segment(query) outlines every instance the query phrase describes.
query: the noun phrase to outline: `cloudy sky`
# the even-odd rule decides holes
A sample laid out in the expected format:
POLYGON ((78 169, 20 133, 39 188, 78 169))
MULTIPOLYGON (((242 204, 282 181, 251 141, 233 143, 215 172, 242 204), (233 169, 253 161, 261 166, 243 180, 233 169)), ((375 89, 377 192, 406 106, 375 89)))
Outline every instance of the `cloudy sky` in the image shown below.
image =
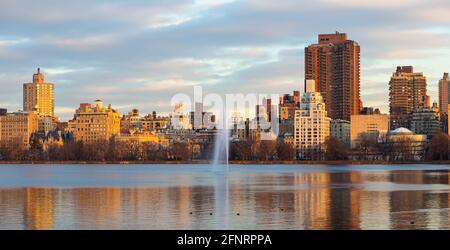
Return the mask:
POLYGON ((22 109, 22 83, 31 81, 32 75, 39 65, 43 70, 47 81, 55 83, 55 102, 57 115, 64 119, 69 119, 80 102, 90 102, 98 98, 110 103, 124 113, 135 107, 146 113, 155 110, 162 112, 170 111, 170 98, 177 93, 192 94, 194 85, 201 85, 206 93, 290 93, 295 89, 301 90, 304 78, 303 65, 303 50, 306 45, 316 42, 318 33, 345 32, 361 45, 361 94, 365 106, 376 106, 387 112, 389 78, 397 65, 413 65, 416 71, 424 72, 428 79, 428 89, 432 101, 437 99, 437 82, 445 71, 450 71, 450 0, 365 0, 319 0, 311 1, 289 0, 278 1, 268 0, 166 0, 144 1, 131 0, 103 1, 82 0, 78 1, 22 0, 14 1, 0 0, 0 106, 13 110, 22 109))

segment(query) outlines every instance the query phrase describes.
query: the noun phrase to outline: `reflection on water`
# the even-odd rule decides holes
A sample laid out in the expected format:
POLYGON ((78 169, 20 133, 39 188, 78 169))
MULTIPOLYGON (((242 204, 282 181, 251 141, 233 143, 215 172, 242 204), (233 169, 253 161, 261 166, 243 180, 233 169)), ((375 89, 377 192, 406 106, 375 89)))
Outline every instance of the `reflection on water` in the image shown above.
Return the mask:
MULTIPOLYGON (((448 170, 367 171, 319 172, 272 172, 234 171, 227 173, 208 173, 192 170, 190 175, 185 172, 180 176, 174 176, 175 182, 168 185, 159 185, 148 187, 130 185, 121 187, 81 187, 61 188, 5 187, 0 189, 0 229, 416 229, 450 229, 450 191, 448 170), (203 182, 191 181, 200 176, 203 182), (178 180, 182 180, 180 186, 176 184, 178 180)), ((151 172, 152 177, 163 172, 151 172)))

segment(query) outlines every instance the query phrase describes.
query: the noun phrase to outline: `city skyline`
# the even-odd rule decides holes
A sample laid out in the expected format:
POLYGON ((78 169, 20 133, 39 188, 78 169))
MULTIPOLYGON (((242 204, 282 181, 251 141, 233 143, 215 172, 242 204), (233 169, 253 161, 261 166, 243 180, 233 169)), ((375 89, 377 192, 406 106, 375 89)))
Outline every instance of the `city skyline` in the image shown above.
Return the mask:
POLYGON ((117 2, 113 4, 80 2, 61 5, 43 2, 38 5, 28 4, 30 8, 20 8, 25 2, 4 2, 1 12, 3 34, 0 38, 0 87, 4 90, 0 95, 0 106, 12 111, 21 109, 22 83, 30 81, 30 76, 37 67, 41 67, 48 80, 55 83, 55 114, 63 120, 70 119, 79 103, 100 98, 116 107, 122 114, 136 107, 144 113, 171 111, 170 97, 178 92, 191 93, 193 85, 199 84, 208 92, 239 92, 247 93, 262 89, 267 93, 286 94, 298 89, 303 93, 304 71, 304 47, 316 42, 317 34, 339 32, 346 33, 361 45, 361 96, 364 106, 380 107, 383 113, 388 113, 388 87, 391 74, 398 65, 414 65, 415 71, 424 73, 431 102, 438 101, 438 81, 448 69, 450 31, 446 27, 450 21, 445 14, 450 7, 446 1, 437 1, 433 4, 414 1, 402 1, 392 4, 385 1, 370 1, 364 4, 353 1, 338 4, 335 0, 301 4, 291 1, 274 4, 267 1, 217 1, 175 2, 131 3, 117 2), (333 11, 333 20, 312 18, 319 13, 328 13, 333 11), (80 13, 84 15, 70 15, 69 11, 80 13), (133 18, 126 13, 134 12, 133 18), (383 15, 383 21, 376 18, 383 15), (129 96, 134 96, 130 104, 129 96))

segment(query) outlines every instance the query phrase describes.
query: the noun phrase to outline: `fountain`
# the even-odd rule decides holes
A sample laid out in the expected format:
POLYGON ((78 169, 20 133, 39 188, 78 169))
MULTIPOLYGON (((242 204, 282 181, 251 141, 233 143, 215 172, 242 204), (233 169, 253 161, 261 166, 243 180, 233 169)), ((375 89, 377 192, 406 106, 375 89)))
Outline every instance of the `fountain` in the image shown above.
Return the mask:
POLYGON ((224 111, 222 117, 223 118, 222 129, 216 134, 215 139, 214 149, 212 163, 212 171, 213 177, 215 181, 214 189, 215 205, 215 219, 219 228, 215 229, 229 229, 229 206, 228 202, 229 198, 228 173, 229 153, 229 131, 226 120, 224 111))
POLYGON ((216 166, 220 164, 224 164, 224 165, 228 166, 229 152, 229 131, 226 127, 220 130, 220 131, 216 136, 215 140, 213 158, 213 165, 216 166))
POLYGON ((213 166, 218 166, 219 164, 223 164, 228 167, 229 157, 229 128, 228 130, 225 114, 227 112, 223 112, 222 118, 223 124, 222 128, 218 133, 215 138, 214 150, 213 155, 213 160, 212 162, 213 166))

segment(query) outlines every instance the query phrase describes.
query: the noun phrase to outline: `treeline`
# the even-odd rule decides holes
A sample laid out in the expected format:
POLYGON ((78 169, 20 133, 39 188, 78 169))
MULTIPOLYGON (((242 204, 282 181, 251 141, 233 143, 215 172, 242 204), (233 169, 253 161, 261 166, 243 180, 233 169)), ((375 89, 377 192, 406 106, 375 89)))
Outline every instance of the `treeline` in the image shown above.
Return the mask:
MULTIPOLYGON (((29 148, 24 148, 19 145, 8 145, 0 143, 0 160, 62 161, 169 161, 210 160, 213 156, 214 142, 200 144, 187 141, 174 143, 167 146, 153 143, 141 143, 134 141, 117 141, 113 140, 89 144, 75 141, 71 141, 62 145, 51 144, 44 148, 40 140, 32 139, 29 148)), ((361 135, 355 148, 353 149, 334 138, 327 139, 325 143, 319 147, 310 150, 303 154, 301 160, 328 160, 332 161, 347 160, 375 160, 398 161, 439 160, 449 160, 449 138, 447 134, 442 133, 434 136, 427 144, 422 151, 417 152, 417 143, 407 139, 394 141, 396 143, 390 143, 385 139, 376 137, 366 134, 361 135)), ((259 141, 249 139, 230 142, 230 160, 247 161, 295 160, 298 156, 293 145, 278 141, 259 141)))
POLYGON ((184 142, 174 143, 168 146, 164 146, 154 143, 142 143, 135 141, 117 141, 113 140, 87 144, 80 141, 70 141, 61 145, 57 144, 50 144, 45 148, 39 140, 31 140, 29 149, 24 148, 19 145, 10 145, 0 144, 0 160, 9 160, 16 161, 20 160, 41 161, 160 161, 181 160, 208 159, 212 145, 206 145, 199 147, 189 143, 184 142))
POLYGON ((386 137, 380 137, 368 134, 361 134, 354 148, 350 150, 349 147, 332 138, 325 143, 326 152, 324 157, 328 160, 345 160, 349 159, 356 160, 374 160, 397 161, 401 161, 410 162, 424 160, 434 161, 439 160, 450 160, 449 155, 450 146, 449 148, 450 139, 448 134, 442 133, 434 135, 424 146, 408 137, 399 137, 394 141, 390 140, 386 137))
POLYGON ((296 156, 295 150, 293 146, 285 143, 282 141, 273 141, 267 140, 257 141, 250 139, 233 142, 230 143, 230 160, 252 161, 256 160, 259 161, 282 160, 294 160, 296 156))

